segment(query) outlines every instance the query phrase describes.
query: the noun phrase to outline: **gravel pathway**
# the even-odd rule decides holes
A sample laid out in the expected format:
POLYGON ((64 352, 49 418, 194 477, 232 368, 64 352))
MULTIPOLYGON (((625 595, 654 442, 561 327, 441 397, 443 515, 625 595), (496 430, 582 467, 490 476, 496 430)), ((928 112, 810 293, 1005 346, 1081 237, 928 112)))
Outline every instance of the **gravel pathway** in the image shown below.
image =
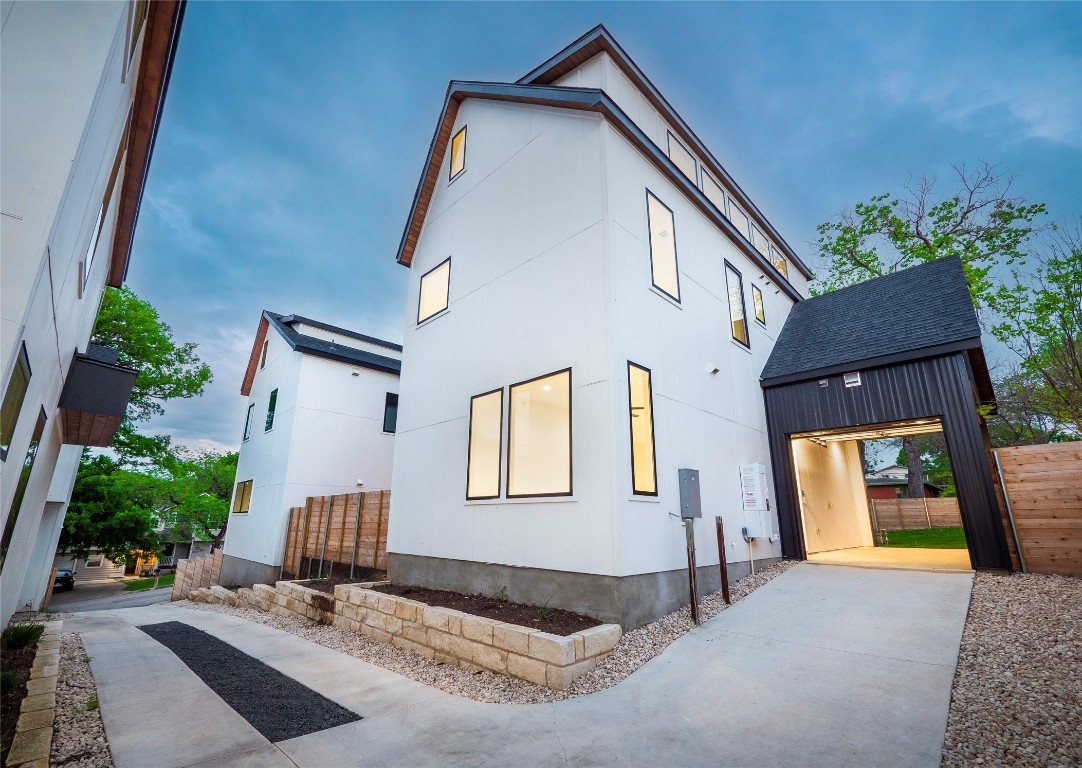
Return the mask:
MULTIPOLYGON (((593 670, 576 681, 568 691, 558 692, 518 679, 487 672, 471 672, 456 666, 435 663, 418 654, 379 642, 362 635, 292 617, 285 617, 248 608, 180 601, 176 605, 199 610, 236 615, 248 620, 276 628, 403 675, 446 692, 483 702, 521 704, 550 702, 593 693, 614 686, 665 649, 668 645, 691 629, 690 608, 685 607, 643 627, 625 634, 612 652, 593 670)), ((762 569, 756 575, 746 577, 732 585, 731 593, 734 603, 797 563, 782 561, 762 569)), ((727 607, 719 591, 705 597, 699 602, 702 620, 713 617, 727 607)))
POLYGON ((1044 766, 1064 768, 1082 765, 1082 579, 1057 576, 976 573, 954 684, 943 755, 945 766, 1044 766))
POLYGON ((65 632, 61 637, 61 647, 53 738, 49 764, 51 768, 62 766, 66 768, 115 768, 107 742, 105 731, 97 705, 97 689, 81 638, 77 634, 65 632))

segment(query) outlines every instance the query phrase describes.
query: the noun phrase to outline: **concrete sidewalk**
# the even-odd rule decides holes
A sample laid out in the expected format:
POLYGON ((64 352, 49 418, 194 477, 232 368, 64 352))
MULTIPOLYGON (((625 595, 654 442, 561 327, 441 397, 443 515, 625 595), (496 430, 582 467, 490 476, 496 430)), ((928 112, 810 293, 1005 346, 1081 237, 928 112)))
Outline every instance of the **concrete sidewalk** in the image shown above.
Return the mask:
POLYGON ((97 613, 65 622, 65 630, 81 632, 98 682, 102 716, 118 768, 151 764, 163 768, 215 761, 210 765, 329 766, 471 765, 794 766, 938 766, 956 660, 972 582, 971 574, 889 571, 801 565, 785 573, 700 628, 689 633, 618 686, 593 695, 546 705, 493 705, 461 699, 288 634, 229 616, 164 605, 97 613), (271 745, 170 653, 131 625, 168 620, 184 621, 218 637, 364 717, 361 721, 271 745), (160 714, 168 701, 170 718, 160 714))

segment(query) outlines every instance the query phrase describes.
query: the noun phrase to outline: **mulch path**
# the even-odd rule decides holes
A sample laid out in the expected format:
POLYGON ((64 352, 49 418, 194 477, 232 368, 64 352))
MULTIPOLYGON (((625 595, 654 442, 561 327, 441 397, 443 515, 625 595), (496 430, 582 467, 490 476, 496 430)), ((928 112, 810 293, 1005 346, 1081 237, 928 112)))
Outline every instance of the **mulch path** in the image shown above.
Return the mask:
POLYGON ((20 684, 11 692, 0 699, 0 731, 2 731, 2 756, 0 756, 0 765, 6 764, 6 756, 13 740, 20 711, 21 701, 26 697, 26 684, 36 653, 36 644, 24 648, 0 650, 0 670, 16 672, 21 678, 20 684))
POLYGON ((468 595, 450 591, 430 589, 416 586, 390 584, 372 587, 376 591, 406 598, 434 606, 444 607, 487 618, 537 629, 557 635, 565 636, 602 624, 597 619, 561 609, 541 607, 500 600, 478 594, 468 595))

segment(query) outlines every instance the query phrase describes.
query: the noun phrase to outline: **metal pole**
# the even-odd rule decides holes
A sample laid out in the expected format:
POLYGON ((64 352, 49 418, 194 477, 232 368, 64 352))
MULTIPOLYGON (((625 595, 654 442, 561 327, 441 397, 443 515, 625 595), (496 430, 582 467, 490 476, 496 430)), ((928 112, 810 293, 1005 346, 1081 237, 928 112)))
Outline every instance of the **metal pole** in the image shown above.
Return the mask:
POLYGON ((357 510, 355 524, 355 530, 353 540, 353 545, 350 568, 350 580, 352 581, 354 577, 354 571, 359 534, 361 522, 361 510, 363 502, 363 492, 357 493, 357 510))
POLYGON ((726 550, 724 542, 723 521, 721 516, 715 516, 719 557, 719 563, 722 593, 724 599, 727 604, 731 605, 732 601, 730 596, 730 592, 726 560, 726 550))
POLYGON ((688 560, 689 571, 690 605, 692 621, 696 625, 700 624, 697 596, 695 553, 693 526, 693 521, 690 517, 684 520, 686 536, 688 560))
POLYGON ((317 578, 322 579, 322 570, 325 556, 327 540, 328 539, 330 523, 333 510, 333 506, 329 502, 330 497, 324 497, 324 506, 328 507, 327 512, 327 518, 325 526, 324 537, 321 551, 320 564, 317 578))
POLYGON ((1028 571, 1016 527, 1012 508, 1009 497, 1007 485, 1005 481, 999 457, 997 451, 993 451, 993 454, 1006 508, 1009 523, 1018 555, 1021 568, 1023 573, 1028 573, 1028 571))
MULTIPOLYGON (((927 495, 922 496, 924 506, 925 514, 926 512, 927 527, 929 530, 932 528, 930 518, 929 507, 928 509, 927 495)), ((922 493, 926 495, 926 492, 922 487, 922 493)))

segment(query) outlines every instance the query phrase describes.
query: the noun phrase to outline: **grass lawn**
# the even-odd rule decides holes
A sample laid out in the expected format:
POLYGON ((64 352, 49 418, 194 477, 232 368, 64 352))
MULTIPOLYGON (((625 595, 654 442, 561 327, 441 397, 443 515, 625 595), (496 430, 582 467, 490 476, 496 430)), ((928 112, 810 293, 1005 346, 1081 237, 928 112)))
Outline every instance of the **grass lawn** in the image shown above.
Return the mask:
POLYGON ((158 587, 168 587, 173 585, 175 578, 175 572, 162 575, 156 579, 153 577, 130 580, 125 582, 124 591, 141 591, 158 587))
POLYGON ((962 527, 948 527, 914 530, 892 531, 887 532, 888 540, 885 546, 894 547, 919 548, 954 549, 965 549, 967 545, 962 527))

